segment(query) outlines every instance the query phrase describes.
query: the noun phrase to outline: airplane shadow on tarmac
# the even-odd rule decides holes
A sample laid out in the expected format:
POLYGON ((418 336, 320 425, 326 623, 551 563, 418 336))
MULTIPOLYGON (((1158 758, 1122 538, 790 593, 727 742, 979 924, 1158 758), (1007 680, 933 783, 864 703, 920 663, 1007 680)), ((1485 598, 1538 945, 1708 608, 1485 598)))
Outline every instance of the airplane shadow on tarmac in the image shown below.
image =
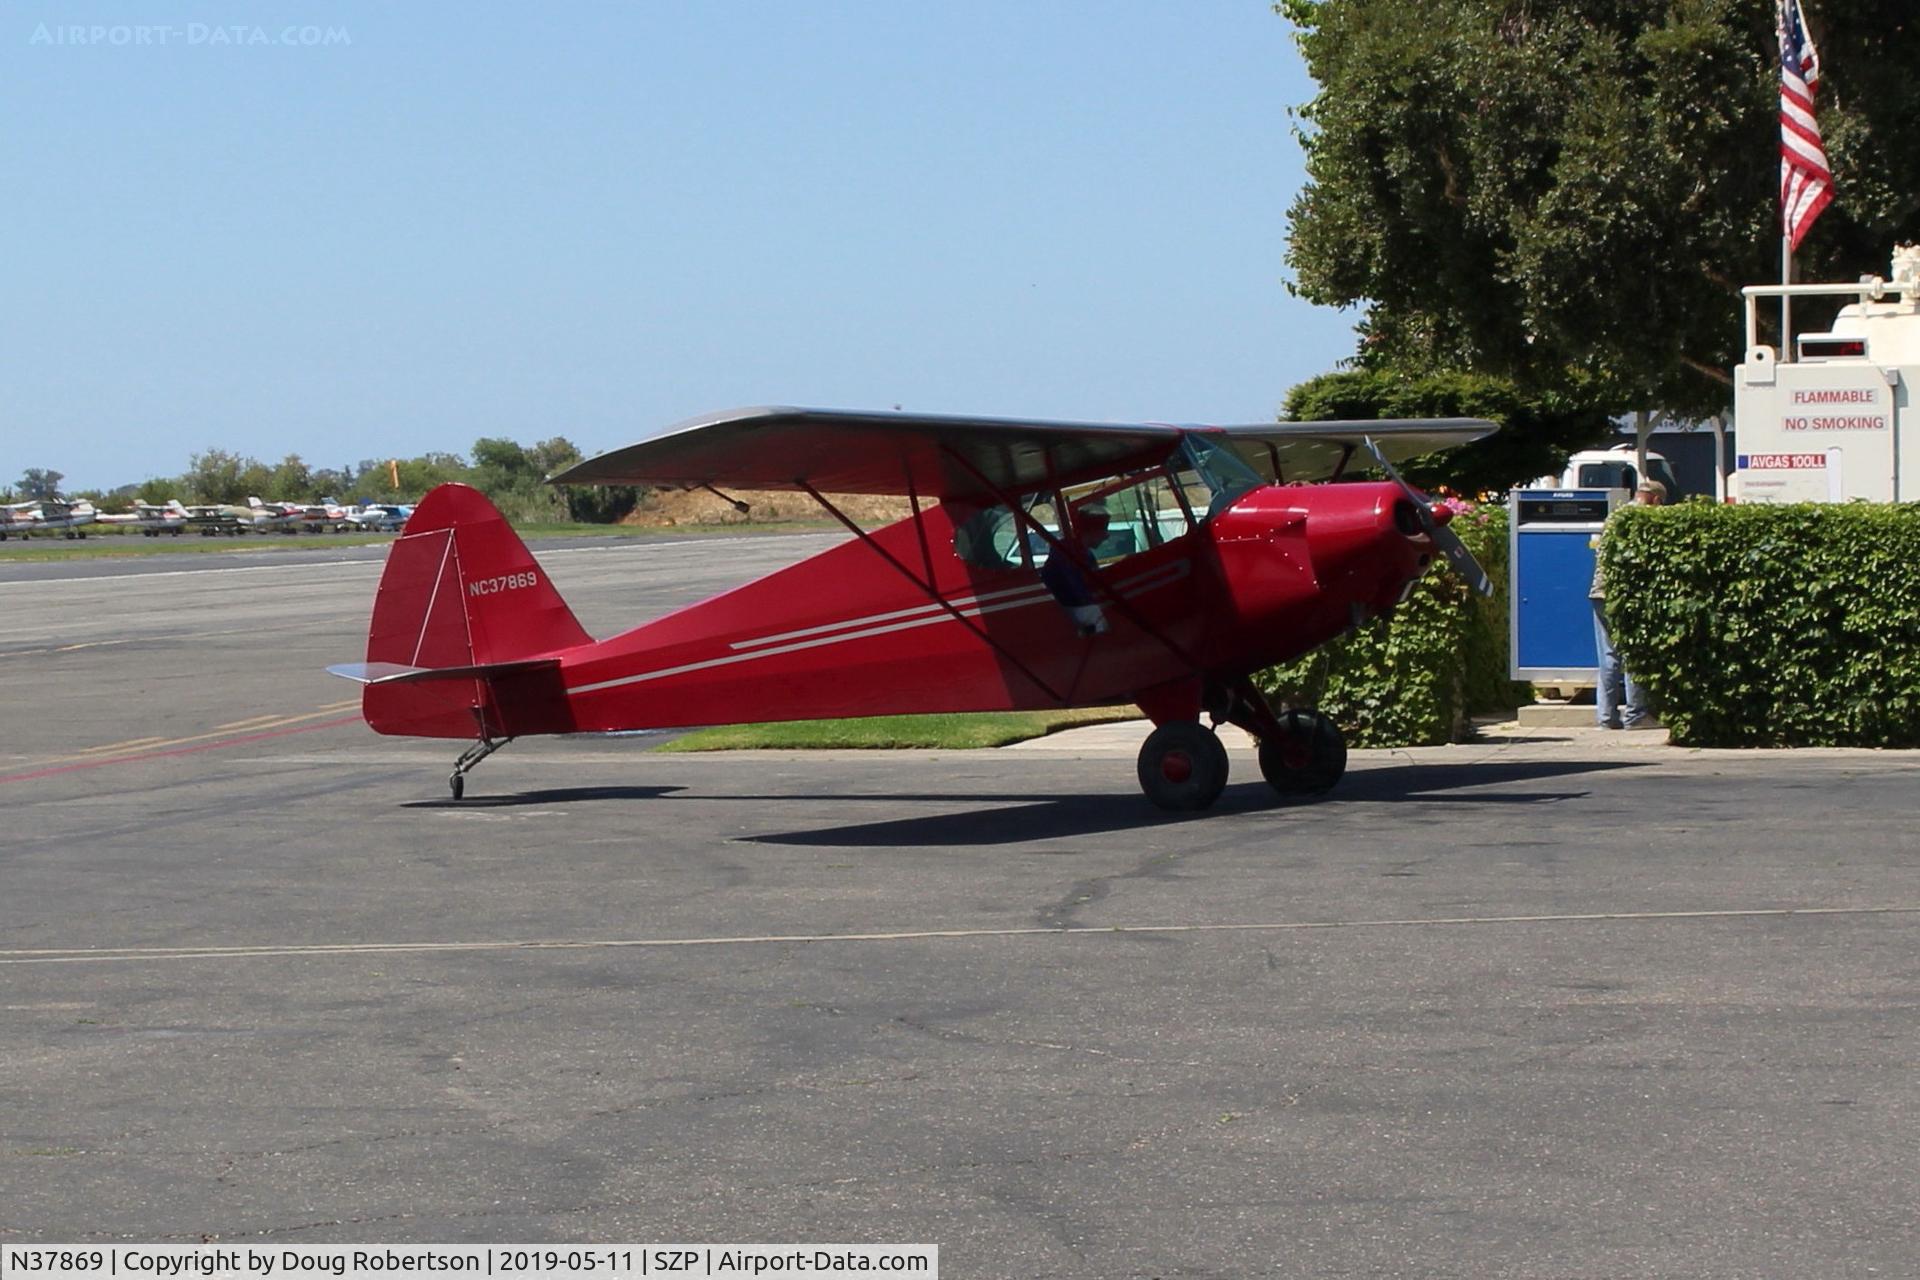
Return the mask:
POLYGON ((1335 812, 1352 806, 1411 802, 1453 804, 1528 805, 1583 798, 1587 791, 1551 790, 1486 791, 1481 789, 1581 774, 1647 767, 1631 762, 1536 761, 1532 762, 1387 766, 1350 772, 1331 795, 1282 802, 1262 781, 1230 784, 1214 807, 1204 813, 1178 814, 1157 810, 1143 797, 1085 793, 1042 795, 947 793, 819 794, 760 795, 691 793, 685 786, 612 785, 546 789, 404 802, 409 809, 480 809, 611 801, 751 801, 830 800, 851 805, 866 803, 989 803, 994 808, 740 837, 740 842, 829 847, 941 847, 1021 844, 1253 813, 1319 809, 1335 812))
POLYGON ((404 802, 401 807, 413 809, 457 809, 492 808, 560 804, 593 801, 629 801, 659 799, 686 790, 680 786, 650 786, 613 785, 567 788, 557 788, 499 794, 478 794, 459 800, 450 797, 404 802))
MULTIPOLYGON (((1534 790, 1449 794, 1464 788, 1479 788, 1587 773, 1646 767, 1638 763, 1565 761, 1470 764, 1436 764, 1368 769, 1349 774, 1331 795, 1283 803, 1262 781, 1230 785, 1213 808, 1201 814, 1175 814, 1155 809, 1143 796, 1121 801, 1110 795, 1061 795, 1030 798, 1025 802, 999 808, 742 837, 744 843, 844 847, 929 847, 1019 844, 1216 818, 1236 814, 1410 802, 1460 804, 1527 805, 1583 798, 1588 791, 1534 790)), ((951 803, 972 799, 1007 800, 1005 795, 860 796, 872 800, 922 800, 951 803)))

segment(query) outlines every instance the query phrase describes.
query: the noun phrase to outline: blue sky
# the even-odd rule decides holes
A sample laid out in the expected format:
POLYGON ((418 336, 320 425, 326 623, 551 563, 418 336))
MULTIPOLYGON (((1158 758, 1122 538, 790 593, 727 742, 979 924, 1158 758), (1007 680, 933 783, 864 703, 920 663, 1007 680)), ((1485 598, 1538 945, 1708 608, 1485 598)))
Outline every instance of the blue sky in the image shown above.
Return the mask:
POLYGON ((178 473, 206 447, 324 466, 468 447, 479 436, 568 437, 592 454, 700 412, 767 403, 1128 420, 1251 421, 1271 418, 1287 388, 1350 353, 1353 317, 1296 301, 1284 290, 1285 213, 1303 177, 1286 109, 1312 96, 1286 22, 1258 0, 1078 3, 582 3, 568 4, 26 3, 0 11, 0 146, 10 250, 0 268, 0 485, 32 465, 62 470, 76 489, 178 473))

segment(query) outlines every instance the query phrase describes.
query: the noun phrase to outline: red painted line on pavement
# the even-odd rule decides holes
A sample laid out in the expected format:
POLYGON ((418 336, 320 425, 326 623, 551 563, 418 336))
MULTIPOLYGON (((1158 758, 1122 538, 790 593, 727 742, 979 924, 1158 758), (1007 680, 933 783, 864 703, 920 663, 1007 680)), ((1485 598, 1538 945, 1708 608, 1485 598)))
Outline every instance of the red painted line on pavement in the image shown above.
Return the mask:
POLYGON ((268 739, 362 723, 362 716, 353 715, 317 724, 291 727, 240 736, 219 741, 158 751, 124 755, 57 766, 24 773, 0 777, 0 785, 26 781, 112 765, 177 756, 225 748, 268 739))

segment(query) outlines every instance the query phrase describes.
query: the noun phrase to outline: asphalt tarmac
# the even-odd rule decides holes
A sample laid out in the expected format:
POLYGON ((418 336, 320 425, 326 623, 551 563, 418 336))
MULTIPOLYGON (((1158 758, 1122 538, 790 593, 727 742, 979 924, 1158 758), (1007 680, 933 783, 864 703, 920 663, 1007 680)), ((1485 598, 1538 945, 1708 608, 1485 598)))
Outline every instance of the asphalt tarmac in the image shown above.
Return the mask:
MULTIPOLYGON (((479 767, 463 804, 446 800, 450 746, 377 738, 357 722, 353 689, 320 669, 359 656, 379 551, 275 561, 201 556, 0 571, 0 1240, 939 1242, 947 1276, 1911 1276, 1919 1256, 1920 756, 1904 752, 1700 753, 1622 734, 1515 737, 1415 753, 1358 752, 1339 792, 1317 805, 1275 804, 1245 752, 1220 807, 1201 818, 1169 819, 1138 796, 1130 753, 1091 737, 1050 749, 966 753, 662 755, 626 738, 520 741, 479 767)), ((600 635, 831 543, 808 537, 548 548, 542 558, 590 631, 600 635)))

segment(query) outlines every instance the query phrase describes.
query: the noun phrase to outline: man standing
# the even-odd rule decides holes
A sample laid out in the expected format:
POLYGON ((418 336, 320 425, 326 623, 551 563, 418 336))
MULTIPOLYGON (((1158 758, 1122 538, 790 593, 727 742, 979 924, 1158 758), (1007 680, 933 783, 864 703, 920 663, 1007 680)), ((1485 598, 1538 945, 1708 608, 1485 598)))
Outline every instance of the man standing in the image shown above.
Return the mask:
MULTIPOLYGON (((1599 727, 1605 729, 1652 729, 1660 727, 1646 704, 1644 691, 1623 668, 1607 630, 1605 611, 1605 587, 1603 558, 1605 530, 1594 539, 1595 565, 1589 593, 1594 619, 1598 672, 1596 688, 1596 718, 1599 727)), ((1667 492, 1662 482, 1643 478, 1636 489, 1636 504, 1654 506, 1663 504, 1667 492)))

